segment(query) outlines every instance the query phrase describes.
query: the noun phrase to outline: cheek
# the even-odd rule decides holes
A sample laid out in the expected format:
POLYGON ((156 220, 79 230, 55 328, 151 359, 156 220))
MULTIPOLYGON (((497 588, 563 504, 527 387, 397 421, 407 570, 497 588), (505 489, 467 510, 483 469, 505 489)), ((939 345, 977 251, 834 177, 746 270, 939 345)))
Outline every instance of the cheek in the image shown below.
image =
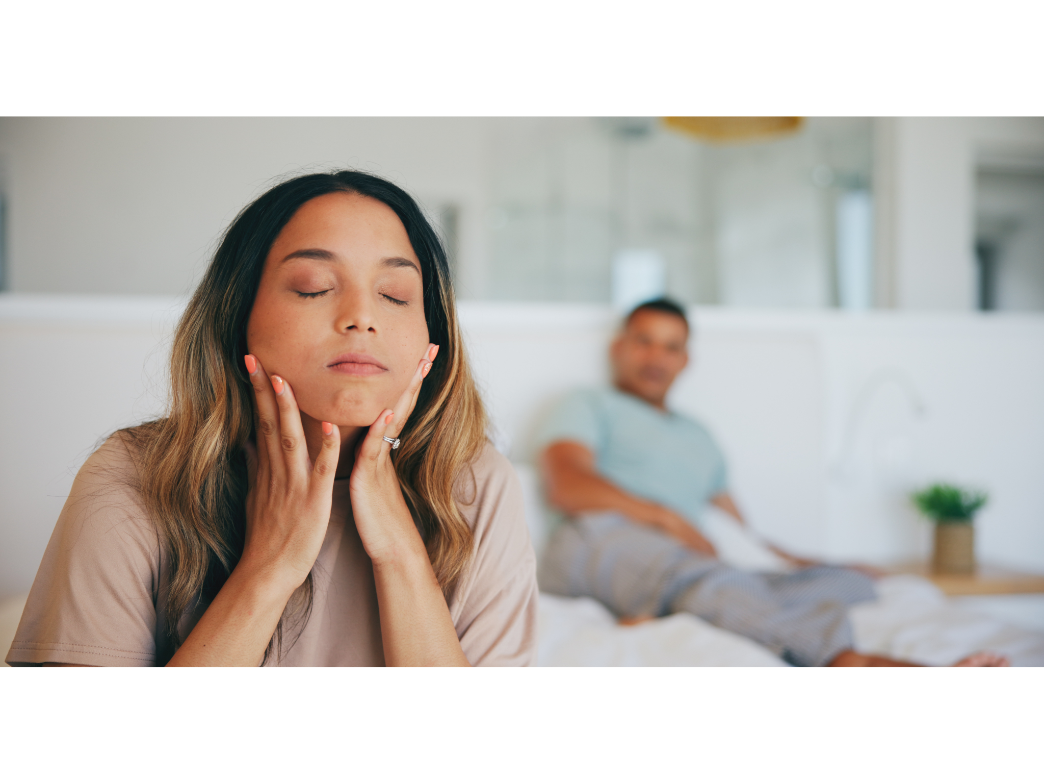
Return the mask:
POLYGON ((246 335, 248 350, 260 359, 268 372, 282 371, 287 373, 293 364, 294 359, 300 356, 304 347, 303 338, 308 330, 306 320, 300 313, 294 314, 288 309, 259 296, 248 322, 246 335))

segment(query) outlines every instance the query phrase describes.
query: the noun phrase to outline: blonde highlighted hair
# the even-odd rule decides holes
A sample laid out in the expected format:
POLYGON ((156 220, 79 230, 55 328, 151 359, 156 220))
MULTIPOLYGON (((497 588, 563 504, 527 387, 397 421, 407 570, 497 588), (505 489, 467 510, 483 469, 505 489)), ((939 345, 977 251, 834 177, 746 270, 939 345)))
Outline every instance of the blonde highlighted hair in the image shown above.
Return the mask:
MULTIPOLYGON (((178 325, 172 345, 169 406, 166 417, 122 431, 133 447, 142 498, 157 527, 170 563, 170 582, 165 605, 157 608, 165 620, 170 649, 164 652, 168 658, 182 641, 177 626, 199 597, 208 602, 216 595, 242 555, 245 531, 245 507, 248 484, 244 445, 254 437, 254 394, 241 361, 246 351, 245 332, 267 254, 280 231, 304 202, 331 192, 349 192, 380 200, 394 210, 404 225, 423 271, 425 315, 430 341, 440 345, 440 355, 426 379, 415 408, 402 433, 402 447, 392 453, 403 494, 425 542, 436 577, 447 597, 467 570, 472 553, 472 533, 459 505, 467 503, 469 467, 486 442, 487 418, 464 352, 444 247, 414 200, 401 187, 357 170, 300 176, 275 186, 244 209, 228 229, 178 325)), ((313 588, 310 575, 286 616, 298 630, 307 621, 313 588)), ((282 620, 272 642, 279 652, 286 629, 282 620)))

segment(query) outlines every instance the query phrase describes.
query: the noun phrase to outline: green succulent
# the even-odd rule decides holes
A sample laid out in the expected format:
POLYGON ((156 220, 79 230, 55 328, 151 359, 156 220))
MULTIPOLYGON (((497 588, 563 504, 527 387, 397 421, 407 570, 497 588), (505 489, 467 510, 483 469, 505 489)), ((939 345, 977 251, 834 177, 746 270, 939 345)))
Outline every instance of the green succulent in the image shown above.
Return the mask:
POLYGON ((952 523, 970 523, 976 512, 987 502, 988 497, 987 493, 963 489, 944 483, 938 483, 912 495, 911 500, 924 515, 941 524, 952 523))

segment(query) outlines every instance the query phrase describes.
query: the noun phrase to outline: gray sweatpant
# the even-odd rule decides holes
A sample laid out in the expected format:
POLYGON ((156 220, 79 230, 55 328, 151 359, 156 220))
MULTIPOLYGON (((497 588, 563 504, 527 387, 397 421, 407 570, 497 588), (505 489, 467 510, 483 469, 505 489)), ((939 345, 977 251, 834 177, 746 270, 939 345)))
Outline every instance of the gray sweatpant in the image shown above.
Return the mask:
POLYGON ((629 521, 618 513, 589 514, 561 525, 549 541, 540 565, 539 580, 542 591, 572 597, 587 596, 597 599, 618 616, 663 615, 686 611, 718 627, 755 640, 795 666, 823 665, 854 644, 847 614, 848 606, 875 598, 871 578, 853 570, 834 566, 819 566, 785 574, 747 572, 694 552, 664 533, 629 521))

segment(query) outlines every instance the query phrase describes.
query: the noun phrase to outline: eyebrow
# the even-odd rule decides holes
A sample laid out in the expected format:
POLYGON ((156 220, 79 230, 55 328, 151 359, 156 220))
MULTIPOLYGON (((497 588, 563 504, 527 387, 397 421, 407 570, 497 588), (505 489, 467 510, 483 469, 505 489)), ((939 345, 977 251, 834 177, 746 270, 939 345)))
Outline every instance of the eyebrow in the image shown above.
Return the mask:
POLYGON ((411 268, 419 274, 421 274, 421 271, 416 263, 408 259, 400 257, 391 257, 380 260, 381 265, 385 267, 394 268, 411 268))
MULTIPOLYGON (((285 256, 280 263, 284 263, 295 258, 301 258, 325 261, 336 261, 335 253, 323 249, 315 248, 308 248, 294 251, 285 256)), ((402 257, 390 257, 381 259, 380 266, 394 268, 410 268, 420 274, 421 270, 415 262, 402 257)))
POLYGON ((285 256, 280 263, 284 263, 295 258, 303 258, 327 261, 335 261, 335 255, 329 251, 314 248, 310 249, 303 249, 294 251, 285 256))

